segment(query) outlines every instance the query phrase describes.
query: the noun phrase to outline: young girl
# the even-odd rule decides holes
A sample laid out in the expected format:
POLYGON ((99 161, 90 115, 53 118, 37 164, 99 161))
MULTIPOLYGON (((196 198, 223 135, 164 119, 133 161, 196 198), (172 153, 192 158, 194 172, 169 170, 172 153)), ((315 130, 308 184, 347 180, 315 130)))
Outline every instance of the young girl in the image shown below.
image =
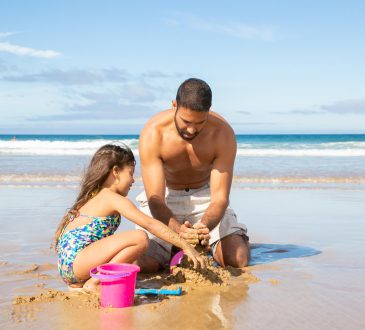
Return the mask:
POLYGON ((204 260, 195 249, 161 222, 147 216, 138 210, 132 202, 126 197, 134 181, 133 177, 135 164, 135 160, 132 152, 128 147, 109 144, 100 148, 94 155, 83 179, 80 192, 74 204, 61 221, 55 235, 55 244, 58 255, 58 269, 64 281, 71 287, 83 287, 89 290, 96 290, 98 280, 90 278, 89 271, 98 265, 106 263, 133 263, 146 249, 148 245, 148 238, 145 232, 141 230, 135 230, 114 234, 120 223, 122 216, 147 230, 156 236, 182 249, 187 256, 193 261, 195 268, 199 264, 204 268, 204 260))

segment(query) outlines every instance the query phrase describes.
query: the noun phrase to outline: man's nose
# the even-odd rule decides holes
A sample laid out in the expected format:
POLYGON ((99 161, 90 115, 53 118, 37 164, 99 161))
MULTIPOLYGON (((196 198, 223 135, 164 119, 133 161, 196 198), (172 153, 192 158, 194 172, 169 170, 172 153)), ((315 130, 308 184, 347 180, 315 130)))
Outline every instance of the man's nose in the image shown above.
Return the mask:
POLYGON ((196 133, 196 129, 195 126, 190 125, 190 126, 187 127, 187 131, 189 134, 193 134, 196 133))

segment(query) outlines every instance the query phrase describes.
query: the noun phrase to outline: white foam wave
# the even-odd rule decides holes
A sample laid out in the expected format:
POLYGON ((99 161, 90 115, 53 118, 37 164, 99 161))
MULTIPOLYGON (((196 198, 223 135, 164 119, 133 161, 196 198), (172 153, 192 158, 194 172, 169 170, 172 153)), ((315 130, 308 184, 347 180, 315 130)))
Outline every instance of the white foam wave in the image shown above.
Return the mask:
POLYGON ((280 183, 285 184, 294 184, 292 183, 301 184, 321 184, 325 183, 336 184, 365 184, 365 177, 361 176, 355 177, 327 177, 323 176, 305 177, 299 177, 295 176, 289 177, 255 177, 233 176, 233 182, 242 183, 246 183, 259 184, 263 183, 276 184, 280 183))
MULTIPOLYGON (((238 143, 237 156, 266 157, 276 156, 297 157, 365 157, 365 142, 337 142, 335 143, 307 144, 273 144, 260 147, 256 144, 238 143)), ((115 142, 115 140, 99 139, 89 139, 91 140, 71 141, 30 140, 20 141, 0 141, 0 155, 63 155, 88 156, 93 155, 98 148, 108 143, 115 142)), ((116 141, 124 143, 132 149, 135 155, 138 155, 138 139, 123 139, 116 141)))
POLYGON ((365 148, 363 149, 240 149, 236 152, 238 156, 265 157, 281 156, 292 157, 365 157, 365 148))
POLYGON ((81 175, 53 175, 31 174, 3 174, 1 175, 0 176, 0 183, 7 182, 21 183, 28 182, 36 183, 43 182, 53 183, 56 182, 79 182, 81 179, 81 175))
MULTIPOLYGON (((244 183, 254 183, 258 184, 263 183, 268 183, 272 184, 281 183, 343 183, 365 184, 365 176, 332 176, 305 176, 301 177, 297 176, 284 176, 280 177, 274 176, 261 176, 255 177, 237 175, 233 177, 233 182, 244 183)), ((27 184, 31 186, 41 186, 48 185, 52 186, 57 185, 78 185, 81 179, 81 175, 63 175, 29 174, 2 174, 0 177, 0 185, 12 185, 27 184)), ((142 179, 139 175, 135 177, 136 184, 142 183, 142 179)))
POLYGON ((325 148, 338 149, 346 148, 359 149, 365 149, 365 142, 361 142, 349 141, 347 142, 339 142, 321 143, 320 145, 325 148))
MULTIPOLYGON (((69 183, 79 183, 82 178, 82 175, 54 174, 55 175, 47 174, 0 174, 0 184, 11 183, 29 183, 36 184, 40 183, 45 184, 64 183, 68 184, 69 183)), ((141 182, 142 180, 140 176, 136 176, 135 179, 136 182, 141 182)))
POLYGON ((114 140, 105 140, 99 139, 101 140, 68 141, 47 141, 37 140, 15 141, 0 141, 0 154, 21 155, 93 155, 98 148, 108 143, 115 142, 122 142, 131 148, 135 154, 138 154, 138 139, 128 139, 116 141, 114 140))

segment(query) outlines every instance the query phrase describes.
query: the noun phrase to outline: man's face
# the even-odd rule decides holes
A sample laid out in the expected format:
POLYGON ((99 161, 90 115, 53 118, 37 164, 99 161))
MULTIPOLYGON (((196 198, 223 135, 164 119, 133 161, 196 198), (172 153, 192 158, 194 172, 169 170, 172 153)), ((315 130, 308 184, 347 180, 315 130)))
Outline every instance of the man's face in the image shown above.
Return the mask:
POLYGON ((174 121, 175 119, 175 125, 177 130, 179 134, 184 140, 191 141, 200 133, 208 119, 209 112, 200 112, 191 110, 183 107, 179 107, 176 111, 174 121))

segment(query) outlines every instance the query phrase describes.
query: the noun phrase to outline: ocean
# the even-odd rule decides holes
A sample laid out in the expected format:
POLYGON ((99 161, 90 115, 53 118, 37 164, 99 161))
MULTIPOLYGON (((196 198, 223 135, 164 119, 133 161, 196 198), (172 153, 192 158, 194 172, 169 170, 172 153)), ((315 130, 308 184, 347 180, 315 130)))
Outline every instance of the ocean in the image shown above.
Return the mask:
MULTIPOLYGON (((238 148, 234 171, 234 184, 238 184, 247 189, 253 189, 258 187, 277 188, 352 188, 365 189, 365 134, 344 134, 340 135, 236 135, 238 148)), ((140 174, 138 154, 139 135, 0 135, 0 186, 15 187, 76 187, 84 170, 93 154, 100 146, 113 141, 123 142, 133 150, 137 159, 136 178, 140 182, 140 174)))

